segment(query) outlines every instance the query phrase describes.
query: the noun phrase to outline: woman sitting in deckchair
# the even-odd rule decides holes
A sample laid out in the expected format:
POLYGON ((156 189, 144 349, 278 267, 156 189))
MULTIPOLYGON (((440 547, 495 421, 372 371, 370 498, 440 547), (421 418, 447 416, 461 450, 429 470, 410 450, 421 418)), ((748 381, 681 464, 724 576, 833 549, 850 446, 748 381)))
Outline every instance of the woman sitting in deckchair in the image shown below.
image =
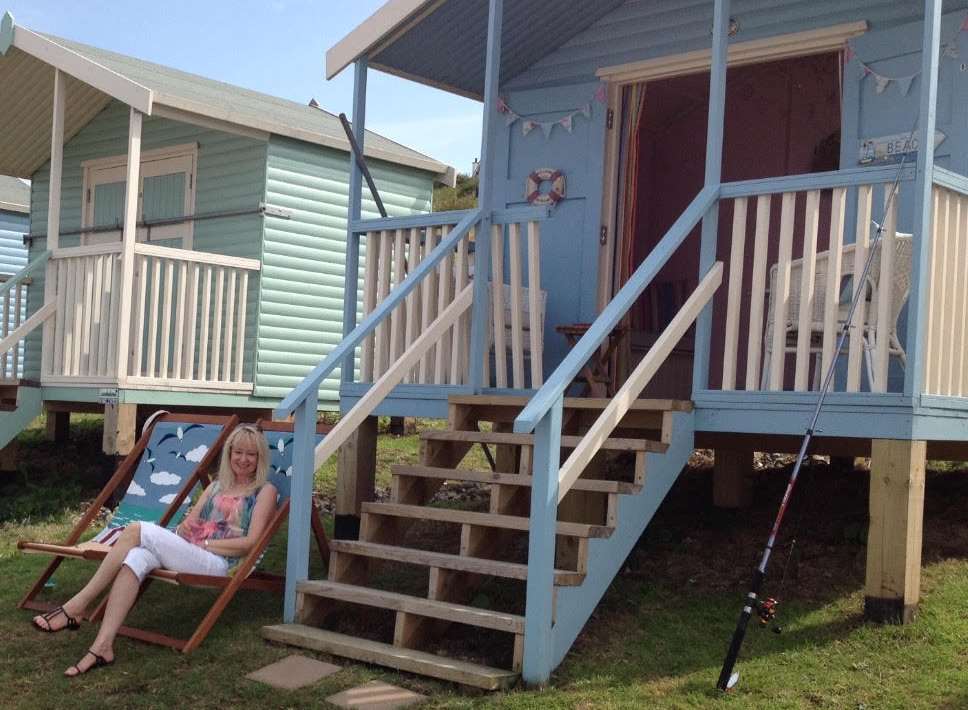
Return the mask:
POLYGON ((174 532, 151 523, 135 523, 128 525, 87 585, 61 607, 33 618, 34 625, 46 633, 78 628, 77 617, 83 616, 88 606, 110 585, 111 589, 103 620, 92 646, 78 662, 65 671, 66 676, 77 676, 91 669, 111 664, 114 660, 113 643, 119 629, 137 597, 141 583, 152 570, 161 567, 178 572, 223 576, 228 575, 236 559, 244 556, 260 537, 275 507, 277 492, 272 483, 266 483, 269 464, 269 453, 265 436, 252 425, 240 425, 229 435, 222 453, 217 478, 205 490, 191 511, 174 532))

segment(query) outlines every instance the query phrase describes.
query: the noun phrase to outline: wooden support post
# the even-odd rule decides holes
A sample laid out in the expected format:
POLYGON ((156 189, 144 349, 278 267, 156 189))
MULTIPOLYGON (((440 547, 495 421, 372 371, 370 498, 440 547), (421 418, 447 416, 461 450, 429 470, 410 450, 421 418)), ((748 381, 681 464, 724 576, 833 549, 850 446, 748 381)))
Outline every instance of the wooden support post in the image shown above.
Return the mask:
POLYGON ((868 538, 864 614, 868 619, 880 622, 907 623, 913 620, 919 598, 925 477, 926 441, 874 440, 872 446, 869 504, 870 518, 868 538))
POLYGON ((105 454, 112 455, 127 455, 133 449, 136 439, 136 429, 137 405, 125 403, 110 403, 105 405, 102 448, 105 454))
POLYGON ((64 442, 68 439, 69 431, 70 412, 66 411, 53 411, 47 410, 46 415, 45 436, 48 441, 59 442, 64 442))
POLYGON ((752 489, 753 451, 737 451, 717 449, 715 453, 715 458, 713 480, 713 499, 715 507, 724 508, 745 508, 750 506, 752 502, 752 489))
POLYGON ((338 539, 358 539, 360 530, 361 503, 375 500, 375 480, 378 419, 375 415, 366 418, 356 430, 339 449, 335 508, 334 537, 338 539))

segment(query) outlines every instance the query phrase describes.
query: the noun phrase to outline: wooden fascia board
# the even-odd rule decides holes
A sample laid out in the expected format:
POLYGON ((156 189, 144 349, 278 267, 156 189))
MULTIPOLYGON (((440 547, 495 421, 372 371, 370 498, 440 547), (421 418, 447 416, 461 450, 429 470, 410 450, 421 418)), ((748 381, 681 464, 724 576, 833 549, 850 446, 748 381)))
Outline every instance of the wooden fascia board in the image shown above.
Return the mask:
MULTIPOLYGON (((733 66, 775 60, 841 50, 848 39, 865 33, 869 29, 866 20, 819 29, 770 37, 733 44, 728 48, 728 65, 733 66)), ((599 78, 620 84, 639 82, 706 71, 711 67, 711 49, 702 49, 680 54, 655 58, 621 65, 600 68, 596 73, 599 78)))
MULTIPOLYGON (((10 19, 12 38, 7 38, 3 41, 46 63, 147 115, 151 115, 154 96, 152 90, 137 83, 120 74, 105 67, 72 50, 65 47, 24 27, 14 25, 10 19)), ((3 19, 6 28, 9 13, 3 19)))
POLYGON ((351 63, 377 45, 383 43, 386 39, 426 6, 432 4, 436 0, 390 0, 381 7, 326 52, 326 79, 332 79, 351 63))
POLYGON ((0 200, 0 211, 13 212, 23 214, 29 214, 29 206, 16 203, 7 202, 0 200))
MULTIPOLYGON (((265 119, 241 119, 227 109, 171 96, 159 94, 154 101, 173 118, 179 114, 183 117, 174 119, 189 122, 204 120, 222 122, 227 125, 223 130, 230 130, 229 126, 245 128, 263 135, 274 134, 336 149, 346 153, 351 149, 345 138, 332 137, 265 119)), ((430 172, 436 175, 445 175, 449 166, 430 159, 403 158, 390 152, 365 146, 364 151, 366 157, 430 172)))

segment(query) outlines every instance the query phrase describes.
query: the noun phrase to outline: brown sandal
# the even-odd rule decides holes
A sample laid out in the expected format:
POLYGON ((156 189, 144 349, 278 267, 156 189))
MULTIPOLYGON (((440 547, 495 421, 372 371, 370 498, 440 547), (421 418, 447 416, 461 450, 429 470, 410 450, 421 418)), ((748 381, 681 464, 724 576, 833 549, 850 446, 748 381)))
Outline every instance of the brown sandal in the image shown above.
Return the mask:
POLYGON ((76 673, 68 675, 68 677, 76 677, 95 669, 108 666, 114 664, 114 659, 108 660, 89 649, 82 658, 89 654, 95 658, 95 662, 82 671, 77 664, 75 664, 69 667, 75 669, 76 673))
POLYGON ((61 606, 41 615, 47 625, 43 626, 33 619, 34 627, 46 633, 55 633, 67 629, 73 631, 80 628, 78 621, 74 618, 67 614, 63 607, 61 606), (51 620, 61 614, 66 618, 67 622, 66 626, 58 629, 51 628, 51 620))

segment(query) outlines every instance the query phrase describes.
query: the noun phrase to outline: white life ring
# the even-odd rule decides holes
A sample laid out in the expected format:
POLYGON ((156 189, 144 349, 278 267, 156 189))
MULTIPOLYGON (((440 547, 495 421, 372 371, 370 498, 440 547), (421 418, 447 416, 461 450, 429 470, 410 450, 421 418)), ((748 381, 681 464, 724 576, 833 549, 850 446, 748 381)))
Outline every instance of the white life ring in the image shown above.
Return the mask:
POLYGON ((525 195, 529 204, 540 206, 547 205, 555 206, 566 197, 566 187, 565 176, 560 170, 548 168, 542 168, 534 171, 527 177, 525 195), (541 185, 545 182, 551 182, 551 189, 546 193, 541 192, 541 185))

